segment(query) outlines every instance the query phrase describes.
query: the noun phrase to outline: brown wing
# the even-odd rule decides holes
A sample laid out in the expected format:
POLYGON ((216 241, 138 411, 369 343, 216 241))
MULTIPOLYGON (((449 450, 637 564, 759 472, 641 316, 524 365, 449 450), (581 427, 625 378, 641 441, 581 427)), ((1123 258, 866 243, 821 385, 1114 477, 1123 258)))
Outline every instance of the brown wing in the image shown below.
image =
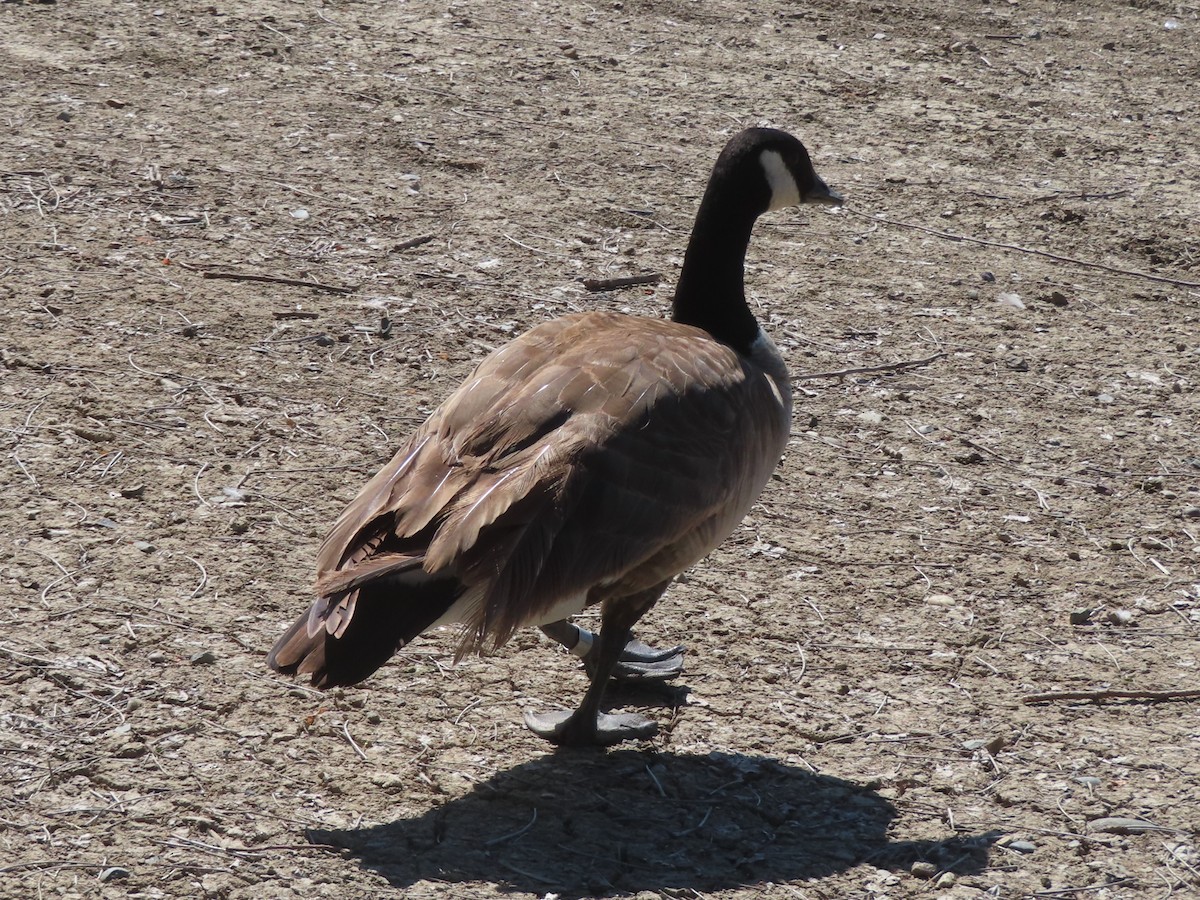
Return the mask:
POLYGON ((776 464, 787 435, 786 387, 701 331, 669 322, 601 313, 565 317, 535 328, 487 358, 368 484, 338 520, 318 554, 318 591, 334 604, 324 627, 334 634, 353 614, 353 594, 367 580, 410 570, 418 559, 428 576, 454 576, 478 603, 465 617, 468 630, 464 648, 503 643, 517 628, 535 621, 561 599, 604 585, 611 591, 635 590, 662 582, 707 553, 736 525, 776 464))

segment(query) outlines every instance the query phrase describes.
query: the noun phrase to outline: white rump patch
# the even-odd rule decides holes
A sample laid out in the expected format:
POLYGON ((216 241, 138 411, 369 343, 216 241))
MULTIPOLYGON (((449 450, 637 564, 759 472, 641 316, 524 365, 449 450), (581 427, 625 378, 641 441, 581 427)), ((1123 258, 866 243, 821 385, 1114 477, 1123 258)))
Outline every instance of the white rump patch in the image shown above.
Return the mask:
POLYGON ((768 209, 775 210, 801 205, 800 191, 795 179, 779 153, 773 150, 764 150, 759 157, 771 190, 771 198, 768 209))

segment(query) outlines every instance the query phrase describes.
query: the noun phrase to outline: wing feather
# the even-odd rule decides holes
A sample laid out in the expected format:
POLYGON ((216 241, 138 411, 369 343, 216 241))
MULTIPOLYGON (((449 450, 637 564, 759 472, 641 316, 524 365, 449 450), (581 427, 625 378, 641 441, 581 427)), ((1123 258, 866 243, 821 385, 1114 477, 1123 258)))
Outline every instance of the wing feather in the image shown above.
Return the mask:
POLYGON ((335 593, 354 590, 418 557, 428 576, 452 576, 481 600, 469 606, 463 649, 502 644, 519 627, 536 621, 559 601, 601 585, 658 584, 706 554, 737 524, 776 464, 787 436, 787 410, 782 411, 768 376, 702 331, 675 323, 604 313, 568 316, 539 326, 488 357, 368 484, 340 518, 320 551, 318 591, 335 593))

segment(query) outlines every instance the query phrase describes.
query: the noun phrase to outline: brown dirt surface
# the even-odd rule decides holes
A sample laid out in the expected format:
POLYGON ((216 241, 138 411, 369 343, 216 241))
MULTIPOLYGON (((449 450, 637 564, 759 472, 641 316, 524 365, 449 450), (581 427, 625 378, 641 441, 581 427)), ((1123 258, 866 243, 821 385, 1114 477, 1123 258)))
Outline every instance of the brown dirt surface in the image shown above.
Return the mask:
POLYGON ((1149 693, 1200 690, 1200 117, 1200 12, 1194 3, 915 0, 492 2, 26 0, 0 3, 0 591, 0 897, 372 898, 377 897, 899 898, 1200 897, 1200 699, 1149 693), (748 260, 747 293, 798 378, 794 440, 760 503, 726 543, 676 584, 639 630, 646 640, 687 644, 686 671, 677 687, 615 696, 663 724, 657 739, 612 751, 554 752, 521 726, 523 709, 575 704, 586 682, 576 663, 531 629, 494 656, 451 665, 453 634, 422 639, 361 687, 320 694, 265 670, 266 649, 308 602, 315 547, 343 504, 482 355, 537 321, 593 307, 664 315, 706 173, 730 133, 756 123, 794 131, 849 207, 770 214, 758 226, 748 260), (595 295, 580 280, 652 273, 663 282, 595 295), (918 360, 920 365, 801 380, 800 376, 918 360), (1032 693, 1132 692, 1032 703, 1032 693))

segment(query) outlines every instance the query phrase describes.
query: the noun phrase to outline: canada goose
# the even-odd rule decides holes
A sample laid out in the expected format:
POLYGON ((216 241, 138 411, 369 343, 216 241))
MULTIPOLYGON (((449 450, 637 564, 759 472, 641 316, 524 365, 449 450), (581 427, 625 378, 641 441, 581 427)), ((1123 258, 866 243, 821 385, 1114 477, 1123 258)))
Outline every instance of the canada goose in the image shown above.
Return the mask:
POLYGON ((625 675, 668 675, 678 671, 679 648, 658 653, 632 640, 631 629, 678 574, 717 547, 745 515, 780 459, 790 428, 791 390, 782 358, 745 303, 743 283, 744 258, 754 222, 763 212, 808 202, 839 204, 842 200, 817 177, 804 146, 789 133, 753 128, 735 135, 720 154, 700 205, 668 321, 606 312, 571 314, 539 325, 488 356, 410 438, 342 513, 318 551, 315 604, 276 642, 267 663, 284 674, 309 674, 317 687, 361 682, 416 636, 439 624, 462 623, 458 655, 502 646, 519 627, 537 624, 562 644, 590 644, 592 637, 563 620, 600 603, 602 628, 592 649, 575 649, 590 662, 591 684, 577 710, 524 716, 530 730, 560 745, 606 744, 655 734, 656 724, 641 716, 600 712, 604 687, 624 657, 625 675))

